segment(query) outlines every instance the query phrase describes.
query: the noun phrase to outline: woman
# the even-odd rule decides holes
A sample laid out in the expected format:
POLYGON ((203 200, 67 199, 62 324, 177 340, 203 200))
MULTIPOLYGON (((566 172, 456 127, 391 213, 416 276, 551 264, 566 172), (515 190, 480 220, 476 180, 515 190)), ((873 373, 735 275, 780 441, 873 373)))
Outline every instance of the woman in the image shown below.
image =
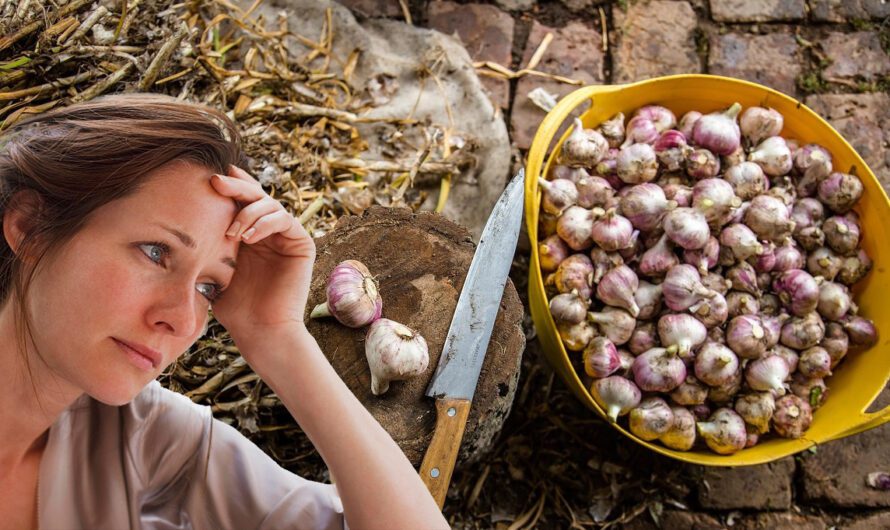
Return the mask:
POLYGON ((316 248, 304 228, 245 171, 236 128, 221 112, 158 95, 134 94, 109 96, 30 118, 0 136, 0 205, 3 232, 0 253, 0 528, 197 528, 411 528, 447 528, 447 524, 407 458, 338 377, 302 323, 316 248), (227 329, 249 365, 275 392, 318 449, 337 481, 336 486, 309 482, 281 468, 233 428, 211 417, 208 409, 160 386, 154 379, 203 334, 211 306, 215 317, 227 329))

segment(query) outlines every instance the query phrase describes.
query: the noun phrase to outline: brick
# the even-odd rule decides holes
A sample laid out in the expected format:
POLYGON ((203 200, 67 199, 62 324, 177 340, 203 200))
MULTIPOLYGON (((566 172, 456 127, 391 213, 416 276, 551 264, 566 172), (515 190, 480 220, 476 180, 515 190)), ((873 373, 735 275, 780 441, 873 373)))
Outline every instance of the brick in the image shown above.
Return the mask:
MULTIPOLYGON (((457 36, 464 45, 473 61, 492 61, 509 68, 511 64, 514 28, 514 20, 509 14, 492 5, 472 4, 461 4, 445 1, 429 3, 428 16, 428 26, 445 34, 457 36)), ((487 76, 480 76, 480 80, 491 95, 493 102, 503 110, 509 107, 509 80, 498 79, 487 76)))
MULTIPOLYGON (((527 66, 533 54, 548 32, 553 33, 554 37, 536 70, 580 81, 584 84, 602 84, 605 80, 603 70, 604 56, 602 50, 602 37, 599 32, 577 21, 571 22, 563 28, 556 29, 545 26, 535 21, 529 35, 521 64, 523 68, 527 66)), ((528 149, 541 121, 546 113, 530 101, 527 94, 538 86, 559 97, 576 90, 579 86, 562 83, 537 76, 527 76, 519 79, 513 101, 511 116, 512 139, 520 149, 528 149)))
POLYGON ((709 509, 756 509, 760 510, 775 509, 789 509, 791 505, 793 485, 792 478, 795 468, 795 464, 792 456, 767 464, 734 468, 716 467, 706 468, 698 487, 698 499, 702 507, 709 509))
POLYGON ((777 530, 827 530, 828 526, 824 521, 817 517, 800 515, 790 512, 774 512, 772 513, 762 513, 750 516, 746 516, 738 521, 736 525, 732 526, 733 530, 762 530, 766 529, 777 530))
POLYGON ((843 526, 845 530, 864 530, 885 529, 890 528, 890 511, 883 511, 864 517, 858 518, 852 521, 847 525, 843 526))
POLYGON ((346 7, 355 13, 365 17, 373 18, 380 17, 400 17, 404 15, 398 1, 391 0, 337 0, 340 4, 346 7))
POLYGON ((657 0, 649 2, 632 2, 626 12, 619 8, 613 8, 614 30, 611 34, 612 47, 613 83, 625 83, 664 75, 701 72, 701 62, 697 54, 694 31, 697 26, 697 17, 690 4, 686 2, 657 0))
POLYGON ((849 20, 881 19, 890 16, 890 3, 885 0, 808 0, 813 18, 818 21, 833 22, 844 22, 849 20))
POLYGON ((869 473, 887 468, 890 451, 890 423, 860 434, 819 446, 817 453, 801 458, 801 467, 803 474, 803 494, 805 502, 823 507, 830 505, 837 507, 851 508, 855 507, 878 508, 890 508, 890 495, 885 491, 881 491, 868 487, 865 479, 869 473))
POLYGON ((720 22, 764 22, 787 21, 798 21, 805 18, 805 0, 710 0, 711 14, 714 20, 720 22))
POLYGON ((883 50, 878 33, 873 31, 843 33, 837 32, 831 33, 819 44, 831 63, 823 72, 823 77, 827 79, 833 77, 846 79, 861 78, 870 81, 878 77, 890 74, 890 56, 883 50))
POLYGON ((712 35, 710 39, 710 47, 708 63, 710 73, 740 78, 765 85, 792 96, 796 95, 796 79, 801 73, 799 47, 792 35, 778 32, 761 35, 734 32, 721 35, 712 35))
MULTIPOLYGON (((804 103, 828 121, 856 150, 877 176, 883 187, 890 193, 890 126, 890 95, 878 93, 872 94, 838 95, 816 95, 808 97, 804 103)), ((849 172, 851 168, 837 168, 849 172)))

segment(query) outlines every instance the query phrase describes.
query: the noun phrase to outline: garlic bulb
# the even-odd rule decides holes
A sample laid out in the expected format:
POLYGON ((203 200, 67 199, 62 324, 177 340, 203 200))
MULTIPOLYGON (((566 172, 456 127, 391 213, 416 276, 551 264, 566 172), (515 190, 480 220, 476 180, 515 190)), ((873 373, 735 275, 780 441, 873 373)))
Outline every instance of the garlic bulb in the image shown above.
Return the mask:
POLYGON ((563 144, 561 153, 563 164, 571 166, 591 167, 598 163, 609 149, 608 141, 597 131, 590 129, 585 129, 580 119, 575 118, 573 131, 563 144))
POLYGON ((697 422, 698 433, 704 438, 709 448, 719 454, 732 454, 744 448, 747 441, 747 433, 744 420, 734 410, 727 408, 720 408, 713 413, 707 422, 697 422))
POLYGON ((397 322, 381 317, 370 326, 366 339, 365 350, 371 373, 371 392, 375 395, 381 395, 387 391, 391 381, 408 379, 424 372, 427 368, 429 361, 428 347, 424 338, 416 331, 397 322))
POLYGON ((649 441, 655 440, 669 431, 673 422, 673 414, 671 409, 663 399, 659 397, 647 397, 636 407, 629 412, 629 427, 632 433, 642 440, 649 441))
POLYGON ((617 421, 618 417, 626 414, 641 401, 641 393, 638 387, 630 380, 617 375, 595 380, 591 386, 590 393, 595 400, 605 411, 608 417, 613 421, 617 421))
POLYGON ((683 407, 671 407, 671 411, 673 415, 672 421, 669 429, 659 439, 664 445, 675 450, 686 451, 692 448, 695 442, 696 436, 696 425, 695 416, 687 409, 683 407))
POLYGON ((333 316, 342 324, 354 328, 358 328, 366 325, 380 318, 382 311, 382 299, 378 291, 378 285, 364 264, 355 260, 346 260, 337 265, 330 274, 327 280, 326 294, 327 300, 313 309, 309 318, 333 316))

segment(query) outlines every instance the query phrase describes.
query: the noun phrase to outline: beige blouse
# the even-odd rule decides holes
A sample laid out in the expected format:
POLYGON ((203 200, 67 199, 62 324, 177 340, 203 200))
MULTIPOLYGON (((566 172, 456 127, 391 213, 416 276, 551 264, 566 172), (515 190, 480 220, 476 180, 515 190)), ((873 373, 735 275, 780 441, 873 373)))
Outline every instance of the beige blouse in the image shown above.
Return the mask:
POLYGON ((335 486, 309 481, 284 469, 235 429, 211 416, 210 407, 197 405, 184 396, 166 389, 154 380, 127 405, 116 407, 104 405, 85 395, 76 400, 51 427, 39 472, 38 495, 38 525, 41 530, 206 529, 347 529, 339 496, 335 486))

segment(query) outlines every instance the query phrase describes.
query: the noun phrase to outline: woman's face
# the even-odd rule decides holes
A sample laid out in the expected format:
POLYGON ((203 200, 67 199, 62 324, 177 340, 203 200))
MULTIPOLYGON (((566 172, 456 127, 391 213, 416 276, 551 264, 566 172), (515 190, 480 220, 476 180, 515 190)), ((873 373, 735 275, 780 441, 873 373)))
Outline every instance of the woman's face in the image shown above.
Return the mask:
POLYGON ((220 287, 230 283, 239 243, 224 236, 239 209, 233 200, 216 193, 209 181, 212 171, 197 165, 177 161, 153 172, 138 192, 97 209, 85 227, 57 254, 42 264, 32 284, 29 297, 36 345, 54 376, 108 405, 127 404, 136 394, 196 341, 203 331, 211 301, 220 287), (154 350, 153 360, 134 353, 121 343, 154 350))

